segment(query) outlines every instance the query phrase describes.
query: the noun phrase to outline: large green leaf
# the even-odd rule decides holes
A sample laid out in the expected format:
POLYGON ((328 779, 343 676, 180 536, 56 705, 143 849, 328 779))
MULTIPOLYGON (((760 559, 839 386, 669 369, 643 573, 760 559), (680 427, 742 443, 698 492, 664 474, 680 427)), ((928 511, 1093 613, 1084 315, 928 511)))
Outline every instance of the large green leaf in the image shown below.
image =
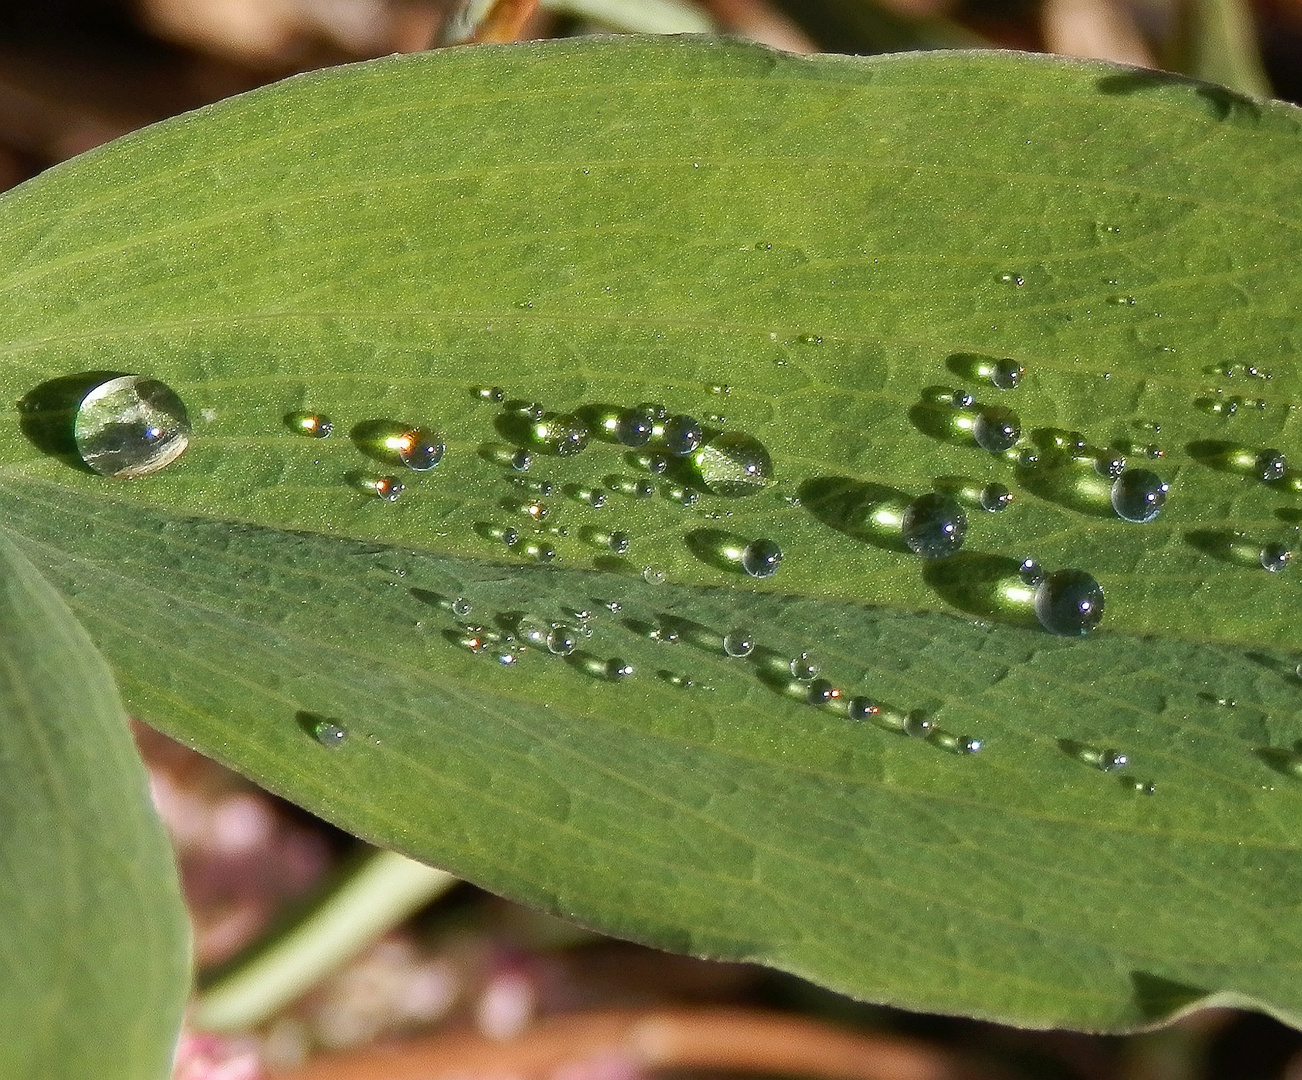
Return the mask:
POLYGON ((1297 455, 1298 113, 1209 86, 1123 69, 998 54, 811 60, 707 41, 623 41, 457 50, 302 77, 124 139, 23 187, 0 204, 2 379, 24 408, 1 438, 3 516, 111 657, 132 710, 356 832, 577 920, 663 946, 772 963, 866 998, 1035 1023, 1124 1028, 1217 993, 1302 1018, 1300 966, 1298 572, 1266 573, 1257 549, 1292 541, 1302 508, 1291 479, 1267 486, 1235 470, 1267 446, 1297 455), (776 478, 758 495, 674 500, 675 470, 645 499, 627 492, 647 475, 607 438, 516 475, 499 460, 521 427, 478 390, 492 385, 559 411, 654 400, 764 443, 776 478), (194 420, 193 444, 175 464, 140 480, 112 481, 69 464, 59 395, 96 369, 157 376, 180 393, 194 420), (1015 408, 1031 442, 1077 428, 1093 446, 1124 440, 1172 485, 1163 515, 1145 526, 1118 520, 1090 463, 1028 469, 977 448, 933 399, 939 385, 1015 408), (927 564, 866 518, 881 492, 916 495, 954 479, 1008 484, 1017 498, 1002 514, 973 509, 965 551, 927 564), (1007 585, 1023 556, 1092 572, 1107 593, 1102 627, 1083 640, 1050 636, 1007 585), (350 434, 377 420, 440 426, 446 458, 421 475, 365 454, 350 434), (590 608, 592 634, 568 660, 531 647, 510 666, 494 661, 520 614, 573 623, 590 608), (768 580, 738 573, 728 547, 761 536, 779 541, 786 559, 768 580), (809 649, 843 698, 815 707, 786 662, 809 649), (1002 392, 980 377, 981 357, 1011 357, 1028 369, 1020 387, 1002 392), (337 430, 323 441, 292 433, 283 418, 298 409, 329 413, 337 430), (357 490, 355 475, 402 474, 408 490, 392 504, 357 490), (536 535, 521 480, 556 484, 536 535), (929 740, 882 729, 917 710, 941 725, 929 740), (753 629, 761 648, 733 660, 720 643, 738 625, 753 629), (843 702, 858 694, 886 703, 876 722, 852 723, 843 702), (1133 765, 1112 775, 1090 763, 1113 747, 1133 765), (323 722, 349 730, 343 745, 309 735, 323 722), (600 545, 614 529, 630 534, 624 556, 600 545), (611 492, 600 509, 580 496, 597 485, 611 492))
POLYGON ((0 960, 0 1076, 48 1080, 93 1076, 114 1080, 161 1080, 171 1074, 171 1058, 188 986, 188 925, 169 845, 150 804, 144 774, 107 666, 57 594, 10 542, 0 538, 0 726, 0 821, 0 911, 3 915, 4 945, 0 960))

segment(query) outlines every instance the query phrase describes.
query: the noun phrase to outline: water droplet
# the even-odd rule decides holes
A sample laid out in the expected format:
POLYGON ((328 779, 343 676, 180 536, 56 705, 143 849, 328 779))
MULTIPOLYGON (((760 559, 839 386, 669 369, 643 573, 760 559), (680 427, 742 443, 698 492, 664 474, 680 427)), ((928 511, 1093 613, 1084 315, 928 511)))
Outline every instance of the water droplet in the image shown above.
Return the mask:
POLYGON ((536 499, 527 500, 505 499, 500 504, 503 508, 522 515, 536 522, 541 522, 549 516, 550 510, 547 505, 536 499))
POLYGON ((1021 274, 1007 273, 1001 273, 996 279, 999 283, 1019 287, 1023 286, 1025 282, 1024 278, 1021 274))
POLYGON ((544 406, 538 402, 522 399, 514 399, 505 403, 503 407, 504 412, 519 415, 531 421, 538 421, 543 418, 545 411, 544 406))
POLYGON ((548 648, 553 629, 550 623, 537 616, 527 614, 520 617, 516 623, 516 634, 525 644, 538 648, 548 648))
POLYGON ((554 491, 553 483, 545 479, 537 479, 521 477, 512 477, 508 479, 513 486, 539 496, 550 496, 554 491))
POLYGON ((1030 587, 1038 586, 1045 579, 1045 574, 1039 560, 1029 557, 1022 560, 1018 568, 1018 576, 1022 583, 1030 587))
POLYGON ((667 451, 676 456, 685 456, 692 453, 700 447, 704 437, 701 426, 695 418, 685 415, 676 415, 665 421, 661 434, 661 440, 667 451))
POLYGON ((1025 368, 1016 361, 1010 358, 1003 358, 994 361, 989 376, 991 383, 997 388, 1003 390, 1010 390, 1016 388, 1025 374, 1025 368))
POLYGON ((666 577, 663 571, 657 567, 648 565, 643 570, 642 576, 648 584, 659 585, 665 583, 666 577))
POLYGON ((664 490, 665 497, 684 506, 693 506, 700 500, 700 492, 680 485, 672 485, 664 490))
POLYGON ((535 421, 531 433, 533 439, 551 453, 563 457, 571 456, 581 451, 587 446, 589 438, 589 430, 586 424, 575 415, 550 413, 535 421))
POLYGON ((796 336, 795 342, 806 345, 818 345, 822 343, 822 337, 814 334, 804 334, 796 336))
POLYGON ((621 555, 626 554, 630 546, 630 537, 627 531, 618 530, 609 534, 606 542, 608 547, 614 554, 621 555))
POLYGON ((332 433, 334 425, 330 418, 324 414, 305 412, 293 412, 285 416, 284 421, 291 431, 311 438, 318 439, 326 438, 332 433))
POLYGON ((756 646, 756 641, 754 636, 750 631, 738 628, 731 630, 724 635, 722 645, 727 656, 734 658, 743 658, 749 656, 754 650, 756 646))
POLYGON ((1110 496, 1112 506, 1117 516, 1128 522, 1143 523, 1152 521, 1159 515, 1166 500, 1169 486, 1154 473, 1143 469, 1125 469, 1113 483, 1110 496))
POLYGON ((177 395, 161 381, 136 375, 124 375, 101 383, 82 398, 74 418, 73 433, 78 455, 88 467, 99 474, 116 479, 133 479, 157 472, 176 460, 188 446, 191 427, 186 409, 177 395))
POLYGON ((1020 421, 1012 410, 998 406, 989 406, 980 410, 972 427, 972 437, 981 448, 993 453, 1003 452, 1011 448, 1021 435, 1020 421))
POLYGON ((637 404, 634 408, 637 412, 641 413, 650 419, 653 423, 658 422, 663 422, 668 415, 667 407, 662 404, 654 402, 642 402, 637 404))
POLYGON ((596 509, 604 507, 608 501, 608 497, 605 491, 599 488, 589 488, 574 484, 566 484, 563 489, 564 493, 570 498, 596 509))
POLYGON ((1035 613, 1042 627, 1051 633, 1068 636, 1086 635, 1098 625, 1104 610, 1104 593, 1098 582, 1089 573, 1075 569, 1064 569, 1049 574, 1037 585, 1034 600, 1035 613))
POLYGON ((807 692, 807 702, 813 705, 825 705, 834 703, 842 697, 842 691, 837 688, 829 681, 825 679, 816 679, 809 684, 807 692))
POLYGON ((1275 573, 1284 569, 1292 559, 1293 553, 1286 545, 1278 543, 1271 543, 1262 547, 1259 558, 1263 568, 1269 572, 1275 573))
POLYGON ((1136 304, 1136 297, 1129 295, 1113 295, 1108 298, 1108 303, 1119 305, 1130 306, 1136 304))
POLYGON ((340 746, 347 741, 348 733, 344 727, 332 721, 322 719, 314 723, 311 730, 313 738, 323 746, 332 749, 340 746))
POLYGON ((393 476, 373 476, 351 473, 347 477, 350 484, 359 490, 373 495, 383 501, 394 502, 404 493, 405 485, 393 476))
POLYGON ((802 652, 790 660, 788 667, 790 672, 793 677, 803 682, 812 681, 821 674, 821 663, 808 652, 802 652))
POLYGON ((526 450, 522 449, 516 449, 509 457, 508 462, 509 466, 514 470, 518 472, 525 472, 532 466, 534 458, 532 454, 526 450))
POLYGON ((644 477, 634 478, 615 474, 604 477, 604 482, 609 488, 623 495, 635 498, 647 498, 654 494, 656 490, 655 484, 649 479, 644 477))
POLYGON ((953 554, 962 546, 967 530, 967 518, 958 502, 950 495, 932 492, 914 499, 904 510, 901 526, 901 537, 910 549, 924 558, 940 558, 953 554))
POLYGON ((913 738, 924 739, 929 737, 936 731, 937 726, 934 720, 919 712, 912 712, 905 718, 903 729, 906 734, 913 738))
POLYGON ((463 597, 457 597, 450 602, 449 609, 457 618, 464 618, 470 614, 472 609, 470 602, 463 597))
POLYGON ((1100 771, 1109 772, 1119 770, 1126 767, 1129 763, 1128 755, 1115 749, 1104 749, 1099 753, 1096 766, 1100 771))
POLYGON ((499 403, 504 400, 504 390, 498 386, 480 386, 473 389, 472 393, 479 399, 486 402, 499 403))
POLYGON ((613 657, 607 661, 605 669, 606 677, 612 681, 620 681, 634 674, 635 669, 631 664, 619 657, 613 657))
POLYGON ((414 471, 427 471, 438 465, 445 451, 445 446, 442 437, 426 427, 414 427, 404 432, 394 440, 393 448, 399 459, 406 467, 414 471))
POLYGON ((670 463, 670 455, 658 452, 631 452, 625 456, 625 460, 635 467, 642 469, 654 475, 661 476, 668 470, 670 463))
POLYGON ((731 391, 731 386, 727 384, 712 384, 707 387, 709 393, 717 395, 728 395, 731 391))
POLYGON ((772 466, 768 452, 758 440, 742 432, 727 431, 715 436, 696 451, 693 460, 702 483, 710 493, 724 496, 738 497, 757 493, 766 486, 772 475, 772 466))
POLYGON ((1254 464, 1257 476, 1264 482, 1274 482, 1283 478, 1287 470, 1287 464, 1284 454, 1275 448, 1267 448, 1260 451, 1256 456, 1254 464))
POLYGON ((1121 476, 1126 467, 1126 457, 1120 453, 1109 451, 1101 451, 1096 454, 1094 462, 1095 471, 1102 477, 1115 480, 1121 476))
POLYGON ((847 715, 850 720, 857 722, 875 719, 881 712, 881 708, 873 699, 863 696, 857 696, 850 699, 847 704, 847 715))
POLYGON ((569 656, 577 649, 580 637, 579 633, 570 627, 562 625, 556 625, 549 631, 546 641, 547 650, 557 656, 569 656))
POLYGON ((1014 496, 1005 485, 991 482, 982 487, 978 496, 979 503, 983 510, 990 512, 998 512, 1007 508, 1013 500, 1014 496))
POLYGON ((651 440, 654 425, 651 415, 642 408, 633 408, 621 411, 615 418, 613 431, 616 439, 622 444, 629 447, 641 447, 651 440))
POLYGON ((523 551, 538 562, 548 562, 552 560, 556 557, 556 553, 555 548, 548 544, 536 542, 529 542, 523 545, 523 551))
POLYGON ((501 526, 487 522, 477 522, 474 527, 476 532, 487 539, 500 541, 509 547, 513 546, 518 542, 519 536, 518 530, 508 526, 501 526))
POLYGON ((1234 416, 1242 403, 1242 399, 1236 396, 1220 396, 1219 390, 1216 396, 1207 396, 1195 399, 1194 406, 1211 415, 1227 418, 1234 416))
POLYGON ((1156 789, 1154 784, 1136 779, 1127 779, 1126 785, 1129 789, 1141 794, 1150 795, 1154 794, 1156 789))
POLYGON ((964 735, 958 737, 956 748, 958 752, 966 754, 974 754, 980 752, 983 748, 983 741, 974 737, 964 735))
POLYGON ((783 556, 778 543, 768 539, 758 539, 746 545, 741 554, 741 564, 744 571, 752 577, 766 578, 775 574, 783 556))

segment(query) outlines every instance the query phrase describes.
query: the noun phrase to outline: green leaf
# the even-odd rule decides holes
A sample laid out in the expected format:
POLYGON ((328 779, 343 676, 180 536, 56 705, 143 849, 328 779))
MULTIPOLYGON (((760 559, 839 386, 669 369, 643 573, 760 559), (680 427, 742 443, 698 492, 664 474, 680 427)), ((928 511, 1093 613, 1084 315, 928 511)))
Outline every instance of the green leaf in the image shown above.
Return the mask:
POLYGON ((171 1075, 171 1058, 189 985, 189 930, 169 843, 151 807, 144 773, 108 668, 60 597, 8 540, 0 538, 0 723, 4 731, 0 754, 0 911, 5 929, 0 973, 0 1075, 36 1080, 91 1076, 123 1080, 158 1080, 171 1075))
POLYGON ((1236 463, 1272 446, 1297 457, 1298 112, 1149 72, 1004 54, 801 59, 734 44, 627 40, 448 51, 301 77, 127 138, 40 178, 0 202, 0 322, 6 391, 25 408, 1 448, 0 511, 109 656, 132 710, 356 832, 573 919, 665 947, 771 963, 864 998, 1044 1025, 1133 1027, 1213 994, 1300 1018, 1299 577, 1261 569, 1259 548, 1292 541, 1302 512, 1294 482, 1257 483, 1236 463), (521 475, 501 462, 529 433, 479 389, 494 386, 559 412, 655 401, 763 443, 775 477, 758 495, 675 500, 701 481, 683 461, 655 479, 599 430, 581 454, 544 453, 521 475), (94 371, 142 373, 174 387, 193 417, 193 445, 157 474, 118 482, 69 465, 68 390, 94 371), (882 522, 883 500, 1001 482, 1016 498, 1001 514, 970 508, 966 548, 953 559, 924 563, 882 522), (1050 463, 1053 439, 1076 429, 1095 448, 1120 441, 1172 486, 1162 515, 1146 526, 1118 520, 1090 461, 1050 463), (1014 576, 1025 557, 1094 574, 1107 595, 1102 627, 1085 639, 1043 632, 1014 576), (1015 408, 1039 469, 976 448, 934 387, 1015 408), (378 421, 441 427, 448 447, 437 469, 412 473, 375 446, 378 421), (574 626, 586 608, 592 633, 569 658, 509 647, 523 615, 574 626), (775 577, 751 580, 728 551, 758 537, 778 541, 785 556, 775 577), (786 665, 812 651, 841 699, 815 706, 786 665), (1026 366, 1019 388, 998 391, 980 372, 991 357, 1026 366), (328 413, 336 431, 324 441, 291 432, 286 415, 328 413), (359 491, 359 477, 396 475, 407 488, 393 503, 359 491), (729 658, 722 637, 743 626, 760 642, 750 658, 729 658), (914 712, 941 726, 928 740, 898 732, 914 712), (847 718, 853 695, 883 703, 874 720, 847 718), (1115 774, 1095 765, 1113 747, 1133 763, 1115 774), (522 512, 537 497, 551 510, 540 524, 522 512), (625 555, 604 542, 615 529, 630 535, 625 555))

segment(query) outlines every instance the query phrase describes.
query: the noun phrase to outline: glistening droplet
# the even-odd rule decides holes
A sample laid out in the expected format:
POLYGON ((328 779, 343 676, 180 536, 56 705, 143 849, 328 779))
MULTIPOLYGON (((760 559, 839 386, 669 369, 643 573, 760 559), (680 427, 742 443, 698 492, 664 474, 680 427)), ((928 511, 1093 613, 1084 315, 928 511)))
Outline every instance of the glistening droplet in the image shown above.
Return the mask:
POLYGON ((1015 360, 1008 358, 1002 358, 994 361, 989 372, 989 379, 995 387, 1004 390, 1010 390, 1017 387, 1025 373, 1025 368, 1015 360))
POLYGON ((1289 564, 1294 554, 1286 545, 1278 543, 1271 543, 1262 547, 1259 558, 1263 569, 1273 573, 1283 570, 1289 564))
POLYGON ((748 630, 737 628, 730 631, 724 635, 722 643, 725 652, 729 657, 742 658, 749 656, 755 650, 756 644, 754 635, 748 630))
POLYGON ((323 746, 330 748, 336 748, 342 745, 348 739, 348 732, 344 727, 332 721, 322 719, 314 723, 312 727, 312 734, 314 739, 323 746))
POLYGON ((704 438, 701 426, 695 418, 685 415, 676 415, 665 421, 661 435, 661 440, 666 450, 671 454, 678 456, 685 456, 695 451, 701 444, 704 438))
POLYGON ((1034 609, 1038 620, 1044 629, 1052 633, 1067 636, 1088 635, 1098 624, 1104 612, 1104 593, 1097 580, 1085 571, 1074 569, 1064 569, 1049 574, 1037 585, 1034 600, 1034 609))
POLYGON ((752 577, 765 578, 775 574, 782 559, 782 551, 777 543, 768 539, 759 539, 747 544, 741 554, 741 564, 744 571, 752 577))
POLYGON ((186 408, 177 395, 161 381, 137 375, 125 375, 102 382, 82 398, 74 418, 73 433, 77 452, 87 466, 98 474, 118 479, 133 479, 159 471, 177 459, 188 445, 191 428, 186 408))
POLYGON ((1167 498, 1168 485, 1152 471, 1141 469, 1125 469, 1112 485, 1110 496, 1112 506, 1118 517, 1130 522, 1143 523, 1152 521, 1159 515, 1167 498))
POLYGON ((286 426, 295 433, 316 439, 326 438, 332 433, 334 425, 330 418, 324 414, 308 412, 294 412, 287 415, 284 419, 286 426))
POLYGON ((653 430, 653 419, 643 408, 624 409, 617 415, 614 422, 614 435, 621 444, 630 447, 639 447, 644 445, 650 440, 653 430))
POLYGON ((788 666, 791 675, 801 681, 811 681, 821 675, 821 663, 808 652, 801 652, 791 659, 788 666))
POLYGON ((921 496, 909 503, 904 511, 901 524, 901 537, 911 550, 925 558, 940 558, 953 554, 962 546, 967 530, 967 518, 956 499, 948 495, 932 492, 921 496))
POLYGON ((721 496, 736 497, 755 494, 766 486, 772 475, 771 459, 765 447, 752 436, 739 431, 727 431, 715 436, 696 451, 693 460, 702 484, 710 492, 721 496))
POLYGON ((981 448, 993 453, 1003 452, 1011 448, 1017 441, 1021 433, 1020 420, 1012 410, 998 406, 989 406, 979 410, 972 428, 972 437, 981 448))
POLYGON ((1013 495, 1005 485, 995 482, 984 485, 981 489, 978 496, 979 504, 983 510, 994 513, 1006 509, 1014 499, 1013 495))

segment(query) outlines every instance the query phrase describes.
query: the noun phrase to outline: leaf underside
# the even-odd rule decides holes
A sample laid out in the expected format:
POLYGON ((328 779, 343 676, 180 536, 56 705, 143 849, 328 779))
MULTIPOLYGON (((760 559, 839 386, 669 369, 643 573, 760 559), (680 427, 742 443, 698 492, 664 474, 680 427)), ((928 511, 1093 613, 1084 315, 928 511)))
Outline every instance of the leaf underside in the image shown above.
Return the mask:
POLYGON ((106 652, 132 711, 355 832, 577 921, 665 947, 773 964, 866 999, 1035 1024, 1120 1030, 1215 996, 1300 1017, 1297 750, 1302 734, 1297 568, 1270 575, 1255 560, 1261 546, 1292 543, 1302 506, 1291 479, 1264 485, 1235 462, 1297 447, 1297 111, 1152 73, 998 53, 804 59, 702 40, 622 41, 458 49, 300 77, 131 136, 31 182, 0 202, 0 322, 8 400, 27 403, 0 433, 3 521, 106 652), (758 439, 772 456, 774 481, 751 497, 666 498, 699 482, 681 462, 656 478, 607 437, 516 474, 501 460, 529 438, 482 387, 562 413, 654 402, 758 439), (119 483, 75 467, 31 421, 34 390, 91 371, 144 373, 176 389, 195 424, 191 447, 159 474, 119 483), (1172 486, 1161 516, 1147 525, 1120 521, 1088 462, 1030 469, 980 449, 935 398, 939 386, 1017 411, 1028 447, 1077 430, 1092 447, 1121 446, 1172 486), (926 563, 863 515, 876 502, 997 482, 1016 496, 1001 514, 972 508, 966 546, 956 558, 926 563), (1085 639, 1053 637, 1004 585, 1023 557, 1093 573, 1107 594, 1102 627, 1085 639), (372 420, 437 426, 448 446, 439 467, 420 475, 385 460, 361 437, 372 420), (495 662, 522 615, 575 626, 583 609, 592 632, 567 659, 529 647, 509 666, 495 662), (728 550, 762 536, 782 545, 778 574, 750 580, 728 550), (815 707, 786 661, 813 652, 841 701, 815 707), (1014 391, 983 381, 982 364, 1008 356, 1027 369, 1014 391), (330 439, 294 435, 284 417, 303 410, 332 417, 330 439), (862 694, 884 704, 876 723, 848 720, 843 701, 862 694), (911 712, 940 725, 930 740, 884 729, 911 712), (760 647, 734 660, 720 642, 735 627, 751 629, 760 647), (392 504, 358 489, 380 474, 407 484, 392 504), (350 732, 333 750, 309 734, 324 718, 350 732), (1108 774, 1090 760, 1113 747, 1133 764, 1108 774), (630 534, 627 554, 602 545, 614 529, 630 534), (541 524, 520 510, 538 498, 551 511, 541 524), (557 558, 539 566, 528 545, 551 545, 557 558), (982 740, 979 755, 955 753, 960 736, 982 740))
POLYGON ((188 988, 188 922, 168 841, 151 807, 144 774, 107 667, 56 592, 8 541, 0 541, 0 730, 4 730, 0 760, 0 904, 5 930, 0 964, 0 1075, 45 1080, 91 1075, 112 1080, 158 1080, 170 1074, 172 1052, 188 988))

